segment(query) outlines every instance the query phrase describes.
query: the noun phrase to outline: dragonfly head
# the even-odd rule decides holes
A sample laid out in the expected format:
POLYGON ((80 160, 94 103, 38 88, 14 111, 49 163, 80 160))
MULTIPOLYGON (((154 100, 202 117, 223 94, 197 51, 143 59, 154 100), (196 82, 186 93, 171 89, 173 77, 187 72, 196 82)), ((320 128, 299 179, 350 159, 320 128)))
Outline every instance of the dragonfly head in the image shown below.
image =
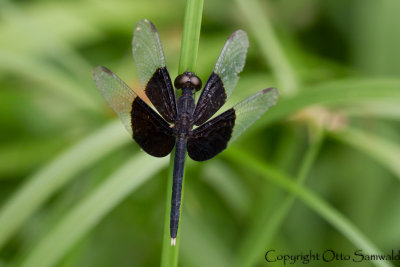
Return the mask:
POLYGON ((191 88, 195 90, 196 92, 200 90, 202 87, 202 83, 199 77, 197 76, 192 72, 184 72, 184 73, 176 77, 175 82, 174 80, 174 85, 176 89, 191 88))

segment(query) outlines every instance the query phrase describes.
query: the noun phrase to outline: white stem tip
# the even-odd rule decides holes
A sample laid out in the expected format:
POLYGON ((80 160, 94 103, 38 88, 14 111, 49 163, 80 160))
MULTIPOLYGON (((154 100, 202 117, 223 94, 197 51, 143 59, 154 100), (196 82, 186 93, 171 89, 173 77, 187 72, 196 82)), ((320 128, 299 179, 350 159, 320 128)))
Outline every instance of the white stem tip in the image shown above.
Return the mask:
POLYGON ((176 244, 176 238, 171 238, 171 246, 175 246, 176 244))

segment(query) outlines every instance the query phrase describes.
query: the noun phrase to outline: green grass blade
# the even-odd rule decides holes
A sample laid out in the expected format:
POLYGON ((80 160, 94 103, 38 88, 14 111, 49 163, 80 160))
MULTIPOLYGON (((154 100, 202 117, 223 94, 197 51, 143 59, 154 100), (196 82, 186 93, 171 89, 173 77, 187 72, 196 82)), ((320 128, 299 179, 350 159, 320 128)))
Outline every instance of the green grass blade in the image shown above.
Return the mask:
MULTIPOLYGON (((187 0, 186 5, 183 30, 179 66, 179 74, 187 70, 195 71, 200 34, 203 4, 203 0, 187 0)), ((173 171, 175 152, 175 147, 170 156, 170 161, 168 177, 166 203, 164 223, 163 239, 161 261, 161 266, 166 267, 176 267, 178 264, 180 233, 179 227, 175 247, 171 246, 170 229, 171 192, 173 180, 173 171)), ((182 186, 181 213, 182 214, 184 194, 184 187, 185 173, 184 171, 182 186)), ((180 225, 182 225, 181 215, 180 216, 180 225)))
POLYGON ((2 208, 0 212, 0 246, 1 248, 8 239, 53 193, 73 178, 74 175, 106 154, 129 141, 128 135, 124 131, 122 126, 118 120, 109 124, 83 140, 54 159, 54 160, 27 179, 27 183, 20 188, 9 200, 2 208))
POLYGON ((219 233, 205 221, 191 215, 190 212, 185 212, 185 223, 182 227, 182 239, 185 245, 181 247, 182 256, 180 258, 182 266, 196 266, 200 267, 207 266, 231 267, 234 259, 233 252, 225 240, 221 239, 219 233))
POLYGON ((184 21, 182 37, 180 54, 179 67, 179 74, 180 74, 187 70, 194 71, 196 70, 196 66, 201 25, 203 6, 203 0, 187 0, 184 21))
POLYGON ((379 119, 384 119, 396 121, 400 121, 400 108, 399 101, 386 101, 382 102, 376 101, 374 102, 370 101, 366 101, 363 103, 354 103, 354 105, 344 107, 343 111, 344 111, 347 116, 352 117, 373 117, 379 119))
POLYGON ((11 52, 0 51, 0 70, 2 71, 13 72, 20 76, 30 79, 41 85, 45 85, 45 88, 53 92, 70 101, 71 105, 85 110, 89 109, 93 111, 100 112, 100 105, 90 97, 85 91, 85 87, 57 68, 35 57, 21 55, 11 52))
MULTIPOLYGON (((3 19, 14 27, 22 35, 29 38, 30 41, 40 46, 51 56, 58 60, 60 64, 64 64, 67 68, 84 82, 88 85, 89 83, 87 79, 83 79, 86 73, 90 73, 92 68, 88 62, 74 50, 67 46, 64 42, 60 40, 53 34, 49 32, 43 31, 42 27, 30 16, 21 12, 17 7, 17 6, 10 1, 4 1, 1 6, 0 11, 3 19)), ((91 91, 87 91, 84 93, 88 93, 91 91)))
POLYGON ((167 158, 159 159, 155 159, 145 153, 141 153, 128 161, 112 175, 92 193, 80 202, 68 213, 61 219, 58 225, 43 238, 28 255, 24 262, 20 266, 25 267, 36 266, 47 267, 54 266, 68 252, 71 247, 91 229, 109 212, 134 190, 167 165, 167 158))
POLYGON ((225 162, 221 161, 217 159, 213 159, 206 163, 207 164, 202 170, 201 178, 214 190, 218 193, 221 198, 232 211, 232 213, 241 219, 244 218, 247 212, 251 205, 251 194, 253 193, 246 190, 245 181, 225 162))
MULTIPOLYGON (((275 184, 281 187, 285 190, 291 193, 302 201, 315 212, 329 223, 341 233, 358 248, 362 249, 365 254, 383 254, 357 227, 343 215, 322 199, 307 189, 298 184, 289 177, 272 166, 251 155, 244 150, 233 147, 229 149, 229 153, 225 153, 225 156, 232 160, 236 164, 245 165, 248 169, 275 184)), ((380 261, 371 262, 377 266, 393 266, 391 263, 380 261)))
POLYGON ((377 101, 381 102, 386 100, 392 102, 396 100, 400 101, 400 79, 377 79, 371 79, 350 79, 326 82, 309 88, 304 88, 296 95, 292 97, 279 99, 278 104, 270 109, 266 115, 261 117, 259 121, 247 130, 247 132, 257 131, 262 126, 282 119, 304 108, 314 105, 334 106, 340 104, 349 104, 355 101, 377 101))
POLYGON ((296 93, 298 89, 298 83, 296 74, 293 67, 285 54, 281 45, 280 44, 266 13, 262 11, 263 9, 258 0, 237 0, 237 3, 240 9, 246 18, 252 30, 252 33, 256 39, 259 48, 266 59, 268 65, 270 65, 279 83, 277 87, 284 95, 292 95, 296 93))
POLYGON ((380 137, 354 128, 348 127, 341 131, 330 133, 334 138, 354 147, 368 155, 384 166, 394 174, 395 174, 398 179, 400 179, 400 146, 397 144, 390 141, 384 139, 380 137))
MULTIPOLYGON (((259 227, 253 227, 250 231, 250 233, 244 241, 241 249, 238 254, 238 259, 236 262, 236 266, 244 267, 249 266, 254 266, 259 259, 259 255, 265 254, 265 249, 270 243, 276 234, 285 219, 289 213, 290 209, 295 201, 295 196, 290 195, 285 198, 282 204, 277 207, 272 213, 269 213, 267 218, 260 218, 261 222, 259 227)), ((299 172, 297 176, 297 184, 302 185, 304 182, 314 162, 322 144, 323 134, 320 132, 312 142, 300 166, 299 172)))

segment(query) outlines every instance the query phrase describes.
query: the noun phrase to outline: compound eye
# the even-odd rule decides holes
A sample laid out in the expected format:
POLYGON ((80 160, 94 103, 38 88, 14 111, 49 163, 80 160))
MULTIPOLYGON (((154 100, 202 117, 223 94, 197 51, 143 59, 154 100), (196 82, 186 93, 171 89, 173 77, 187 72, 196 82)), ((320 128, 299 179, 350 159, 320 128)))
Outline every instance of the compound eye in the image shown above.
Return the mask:
POLYGON ((191 79, 191 83, 196 91, 199 91, 202 87, 202 83, 200 79, 201 78, 199 78, 196 76, 192 76, 191 79))
POLYGON ((191 80, 190 79, 186 74, 182 74, 178 76, 177 76, 175 80, 174 81, 174 85, 176 89, 182 89, 187 82, 191 80))

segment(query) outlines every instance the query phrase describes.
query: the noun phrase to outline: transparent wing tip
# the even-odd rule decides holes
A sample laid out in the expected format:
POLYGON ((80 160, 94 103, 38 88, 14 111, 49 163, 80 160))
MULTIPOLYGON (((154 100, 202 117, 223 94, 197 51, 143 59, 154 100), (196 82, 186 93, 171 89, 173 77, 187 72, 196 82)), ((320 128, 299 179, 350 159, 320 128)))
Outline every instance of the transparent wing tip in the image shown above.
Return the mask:
POLYGON ((250 46, 249 45, 248 37, 246 32, 242 30, 237 30, 231 34, 228 39, 230 41, 232 41, 234 39, 240 39, 241 43, 246 47, 250 46))
POLYGON ((140 31, 145 27, 150 27, 150 28, 153 32, 157 32, 156 28, 152 22, 147 19, 142 19, 144 20, 139 20, 136 24, 134 30, 134 32, 140 31))
POLYGON ((229 39, 232 39, 238 36, 245 37, 247 37, 247 33, 244 31, 240 29, 238 30, 237 30, 230 35, 229 39))
POLYGON ((94 74, 96 74, 104 72, 108 74, 112 75, 112 72, 107 68, 103 66, 98 66, 94 68, 93 73, 94 74))
POLYGON ((112 71, 107 68, 103 66, 98 66, 94 68, 93 73, 93 78, 96 83, 100 80, 102 75, 106 74, 112 76, 114 75, 112 71))
POLYGON ((268 93, 277 95, 277 97, 279 96, 279 92, 278 89, 271 87, 270 88, 266 88, 262 90, 261 91, 262 94, 268 93))
POLYGON ((272 88, 266 88, 260 91, 259 93, 262 95, 267 95, 272 99, 271 104, 271 105, 275 105, 279 97, 279 93, 278 89, 274 88, 270 87, 272 88))

